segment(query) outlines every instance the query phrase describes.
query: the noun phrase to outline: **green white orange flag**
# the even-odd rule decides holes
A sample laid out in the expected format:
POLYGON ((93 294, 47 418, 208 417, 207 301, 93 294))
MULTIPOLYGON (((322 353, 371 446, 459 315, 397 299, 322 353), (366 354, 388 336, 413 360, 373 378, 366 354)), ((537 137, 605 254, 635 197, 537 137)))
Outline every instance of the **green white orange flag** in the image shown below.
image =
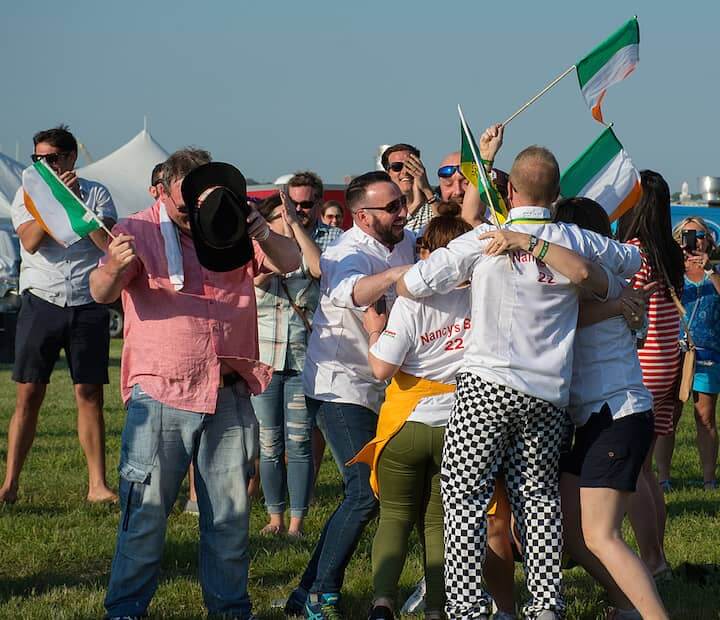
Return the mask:
POLYGON ((41 159, 23 171, 22 180, 25 207, 48 234, 66 248, 104 225, 102 221, 89 209, 78 198, 58 177, 52 169, 41 159))
POLYGON ((490 207, 493 218, 498 226, 504 223, 508 216, 508 211, 504 201, 488 178, 484 167, 479 160, 479 150, 467 125, 460 106, 458 106, 461 124, 461 159, 460 168, 464 177, 479 190, 481 199, 490 207))
POLYGON ((639 61, 639 26, 637 18, 633 18, 576 64, 576 68, 581 91, 596 120, 603 122, 601 107, 607 88, 614 84, 623 80, 635 69, 639 61))
POLYGON ((590 198, 599 203, 607 212, 612 222, 636 205, 642 193, 639 174, 628 155, 610 127, 607 127, 595 141, 562 175, 560 181, 561 193, 563 197, 573 197, 578 196, 590 198))

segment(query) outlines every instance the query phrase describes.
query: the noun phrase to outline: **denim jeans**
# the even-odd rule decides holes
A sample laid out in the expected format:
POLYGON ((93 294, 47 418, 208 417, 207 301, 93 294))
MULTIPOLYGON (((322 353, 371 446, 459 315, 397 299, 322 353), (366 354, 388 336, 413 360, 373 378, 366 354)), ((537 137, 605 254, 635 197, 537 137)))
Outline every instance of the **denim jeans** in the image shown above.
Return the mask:
POLYGON ((247 618, 252 613, 247 589, 249 561, 248 552, 249 504, 247 494, 247 480, 257 451, 257 425, 246 389, 241 383, 219 390, 216 414, 208 415, 174 409, 153 399, 136 384, 127 406, 127 417, 122 436, 119 491, 121 504, 121 516, 105 606, 109 616, 144 615, 157 586, 168 518, 192 458, 195 467, 200 529, 199 570, 205 605, 211 614, 224 614, 247 618))
POLYGON ((343 478, 344 490, 343 500, 327 522, 299 585, 304 592, 335 593, 341 591, 346 567, 355 550, 365 526, 376 513, 377 503, 369 483, 369 467, 365 464, 345 465, 376 435, 377 415, 371 410, 356 404, 325 402, 306 397, 308 409, 322 432, 343 478))
POLYGON ((263 393, 251 399, 259 425, 260 449, 260 474, 267 512, 271 514, 285 513, 285 493, 289 491, 291 517, 301 517, 306 516, 314 477, 314 470, 312 454, 312 432, 313 424, 306 407, 301 374, 291 371, 274 373, 270 384, 263 393), (287 454, 287 469, 285 465, 285 454, 287 454))

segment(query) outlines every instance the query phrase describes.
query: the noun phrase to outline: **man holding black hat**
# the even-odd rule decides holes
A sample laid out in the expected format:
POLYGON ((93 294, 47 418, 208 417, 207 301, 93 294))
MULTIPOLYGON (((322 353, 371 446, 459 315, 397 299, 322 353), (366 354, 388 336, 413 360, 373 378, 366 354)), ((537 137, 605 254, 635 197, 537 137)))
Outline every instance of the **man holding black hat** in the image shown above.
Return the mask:
POLYGON ((165 164, 156 204, 118 224, 104 261, 91 275, 91 291, 97 302, 110 303, 121 295, 126 319, 121 371, 121 391, 127 410, 119 469, 122 514, 105 605, 109 618, 143 616, 157 587, 167 519, 191 459, 194 465, 200 517, 200 580, 209 613, 244 619, 253 617, 247 589, 249 505, 246 487, 257 449, 257 427, 249 396, 263 391, 270 379, 271 369, 259 361, 253 277, 263 271, 289 272, 297 268, 301 257, 295 241, 273 233, 258 212, 247 206, 245 178, 230 164, 210 163, 209 152, 188 148, 172 154, 165 164))

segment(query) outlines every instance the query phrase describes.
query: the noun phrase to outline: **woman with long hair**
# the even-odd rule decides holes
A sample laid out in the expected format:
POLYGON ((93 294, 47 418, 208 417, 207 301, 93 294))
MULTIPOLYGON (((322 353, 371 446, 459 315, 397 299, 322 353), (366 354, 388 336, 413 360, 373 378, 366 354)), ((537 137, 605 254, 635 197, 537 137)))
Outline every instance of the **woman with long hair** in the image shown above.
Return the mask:
MULTIPOLYGON (((630 284, 637 289, 654 282, 657 287, 648 300, 648 334, 638 352, 644 383, 653 396, 654 428, 656 439, 655 457, 660 464, 669 462, 666 437, 672 434, 674 415, 679 404, 678 395, 681 366, 678 342, 680 327, 680 319, 673 297, 678 298, 683 292, 684 262, 682 250, 672 236, 669 187, 661 175, 653 171, 641 171, 642 197, 636 206, 619 218, 617 235, 619 240, 637 245, 641 251, 643 260, 641 268, 630 284)), ((664 578, 670 574, 664 551, 664 536, 667 517, 663 492, 652 470, 652 448, 638 480, 638 489, 630 503, 629 515, 643 559, 655 578, 664 578)))
MULTIPOLYGON (((682 328, 689 327, 691 340, 696 347, 696 367, 692 393, 697 434, 696 438, 703 475, 703 484, 706 491, 717 488, 716 475, 718 452, 718 439, 716 417, 716 408, 720 386, 720 276, 713 269, 708 257, 716 250, 716 243, 706 222, 701 217, 688 217, 681 221, 673 231, 674 238, 683 248, 685 259, 685 271, 682 301, 687 314, 682 328)), ((662 471, 658 461, 659 477, 670 480, 670 470, 662 471)), ((668 439, 671 457, 674 444, 674 433, 668 439)))

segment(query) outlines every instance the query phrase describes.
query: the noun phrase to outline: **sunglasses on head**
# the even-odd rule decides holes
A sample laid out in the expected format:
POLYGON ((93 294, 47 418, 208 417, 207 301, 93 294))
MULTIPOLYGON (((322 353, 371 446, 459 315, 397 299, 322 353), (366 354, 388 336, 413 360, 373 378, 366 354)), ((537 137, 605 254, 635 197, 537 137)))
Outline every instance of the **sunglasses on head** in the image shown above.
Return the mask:
POLYGON ((403 169, 404 165, 404 162, 397 161, 399 162, 393 162, 388 165, 388 170, 392 170, 394 172, 399 172, 403 169))
POLYGON ((407 198, 403 195, 398 198, 388 203, 382 207, 363 207, 363 210, 379 210, 384 211, 389 214, 394 214, 398 212, 407 205, 407 198))
POLYGON ((57 163, 61 158, 65 157, 69 153, 65 152, 59 152, 61 153, 39 154, 32 154, 31 157, 32 162, 36 163, 42 159, 48 164, 53 165, 57 163))
POLYGON ((463 175, 459 165, 447 165, 439 168, 436 175, 440 178, 448 178, 452 177, 456 173, 463 175))
POLYGON ((295 203, 298 208, 305 210, 309 210, 313 208, 315 206, 315 202, 310 200, 306 200, 308 201, 296 201, 295 203))

